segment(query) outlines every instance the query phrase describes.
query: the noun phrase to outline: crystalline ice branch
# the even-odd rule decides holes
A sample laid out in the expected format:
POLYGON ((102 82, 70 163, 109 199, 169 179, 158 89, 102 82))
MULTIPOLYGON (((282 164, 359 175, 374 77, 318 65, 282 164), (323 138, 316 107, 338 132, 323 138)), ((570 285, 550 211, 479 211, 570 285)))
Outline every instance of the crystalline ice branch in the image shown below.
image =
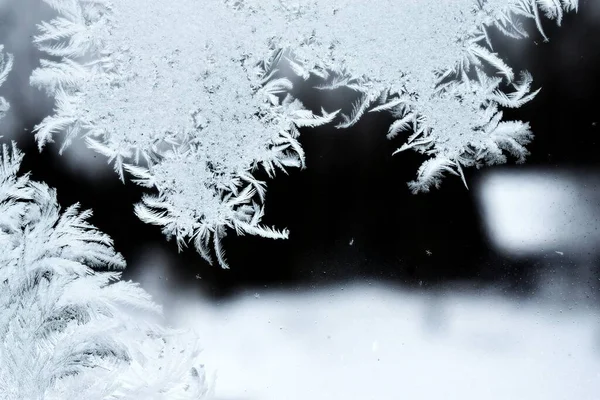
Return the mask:
POLYGON ((252 177, 253 169, 261 165, 271 177, 276 171, 304 165, 302 150, 297 140, 298 126, 318 126, 332 120, 336 114, 314 115, 292 99, 280 102, 293 83, 276 75, 283 52, 273 43, 272 31, 249 19, 244 2, 184 0, 170 3, 155 1, 44 0, 59 13, 55 19, 41 24, 35 40, 40 49, 60 61, 44 60, 31 77, 31 83, 53 95, 56 100, 55 112, 36 127, 36 137, 40 148, 60 134, 64 136, 62 150, 76 138, 85 137, 87 144, 110 159, 123 180, 125 171, 131 172, 139 183, 158 191, 158 195, 148 195, 135 210, 144 221, 162 226, 166 234, 176 238, 180 246, 192 241, 207 260, 211 259, 207 246, 212 241, 220 265, 227 267, 220 242, 228 226, 244 233, 284 239, 288 233, 260 225, 266 184, 252 177))
POLYGON ((326 80, 317 89, 328 90, 346 87, 359 92, 359 100, 353 105, 350 115, 345 115, 337 127, 344 128, 354 125, 366 112, 389 111, 397 118, 390 128, 388 136, 393 137, 404 131, 413 132, 400 150, 413 149, 431 157, 420 169, 416 181, 409 184, 413 192, 426 191, 432 186, 439 185, 442 174, 446 172, 461 175, 463 167, 505 162, 502 149, 522 160, 527 154, 525 147, 532 137, 528 124, 520 121, 502 121, 501 107, 519 107, 534 97, 537 92, 531 90, 532 80, 527 71, 517 75, 493 50, 489 30, 494 28, 513 38, 528 37, 521 23, 523 18, 533 18, 542 36, 546 38, 542 26, 543 15, 561 24, 564 12, 577 10, 578 0, 441 0, 419 1, 410 0, 367 2, 356 0, 309 0, 302 2, 279 0, 249 2, 260 11, 251 13, 254 19, 262 19, 264 25, 274 26, 279 35, 277 43, 291 52, 293 71, 306 80, 312 73, 326 80), (505 86, 512 86, 515 91, 505 90, 505 86))
POLYGON ((121 272, 113 271, 125 268, 124 258, 112 248, 112 240, 89 223, 90 211, 80 211, 77 203, 61 212, 54 191, 44 184, 30 181, 26 175, 16 176, 23 156, 12 143, 12 149, 3 144, 0 162, 0 312, 0 399, 63 399, 80 398, 101 400, 112 399, 202 399, 208 392, 202 369, 197 365, 199 350, 196 336, 161 327, 149 317, 161 314, 161 308, 134 282, 120 280, 121 272))
POLYGON ((227 267, 220 241, 228 229, 271 238, 287 238, 287 231, 261 226, 265 185, 251 174, 260 165, 271 177, 276 170, 303 166, 303 154, 297 139, 297 127, 318 125, 332 121, 337 113, 314 115, 288 96, 292 82, 276 73, 283 60, 304 80, 315 73, 327 81, 318 88, 325 90, 347 86, 361 95, 338 127, 350 127, 367 112, 389 111, 396 119, 388 131, 390 139, 405 131, 412 132, 400 150, 413 149, 431 157, 419 170, 417 180, 408 184, 415 193, 438 185, 444 172, 462 175, 462 168, 505 162, 504 150, 523 160, 532 136, 527 122, 502 120, 501 107, 519 107, 536 96, 529 73, 516 74, 493 50, 488 31, 495 27, 511 38, 527 37, 520 19, 533 18, 543 36, 542 15, 561 23, 564 12, 577 9, 577 0, 432 0, 425 2, 411 0, 367 2, 359 0, 239 0, 183 0, 169 5, 158 1, 44 0, 58 11, 58 17, 40 25, 40 33, 35 39, 39 48, 60 61, 45 60, 30 80, 56 97, 56 111, 35 128, 40 148, 63 132, 63 150, 75 138, 84 137, 89 145, 112 160, 122 179, 128 170, 137 182, 159 192, 145 197, 135 210, 142 220, 161 226, 166 235, 176 238, 180 247, 191 241, 209 262, 213 250, 220 265, 227 267))
MULTIPOLYGON (((30 181, 28 174, 18 175, 23 155, 12 142, 11 146, 2 143, 0 154, 0 293, 0 399, 57 400, 79 398, 94 400, 141 399, 196 400, 208 397, 210 393, 202 368, 198 363, 198 339, 193 334, 166 328, 154 321, 161 313, 161 307, 152 301, 150 295, 133 282, 120 280, 121 272, 113 271, 125 268, 124 258, 113 248, 112 240, 88 222, 91 211, 80 211, 78 203, 61 212, 54 190, 42 183, 30 181)), ((5 81, 12 67, 12 56, 0 59, 0 85, 5 81)), ((7 103, 2 99, 2 110, 8 109, 7 103)))

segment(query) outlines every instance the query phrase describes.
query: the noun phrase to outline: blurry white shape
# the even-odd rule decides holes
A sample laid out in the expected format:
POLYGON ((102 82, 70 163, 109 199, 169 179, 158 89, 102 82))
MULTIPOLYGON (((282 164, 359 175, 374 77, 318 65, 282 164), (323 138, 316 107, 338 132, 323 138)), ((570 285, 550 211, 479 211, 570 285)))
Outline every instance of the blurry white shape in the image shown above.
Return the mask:
POLYGON ((540 170, 530 171, 519 170, 511 172, 489 171, 482 179, 478 188, 478 196, 488 234, 498 250, 511 254, 532 255, 553 251, 562 256, 565 251, 554 251, 557 247, 572 253, 584 254, 594 250, 600 240, 600 206, 597 202, 600 198, 598 172, 573 171, 572 173, 540 170))
POLYGON ((559 309, 541 302, 519 303, 500 296, 462 293, 439 295, 434 305, 426 294, 402 293, 392 287, 351 285, 342 292, 333 287, 327 290, 291 294, 271 292, 262 293, 260 303, 248 294, 218 305, 187 297, 174 307, 169 316, 177 326, 196 328, 205 347, 202 353, 208 367, 217 368, 216 394, 223 398, 242 398, 268 400, 329 400, 333 399, 360 400, 429 400, 433 399, 458 400, 504 400, 508 399, 551 400, 567 399, 597 400, 600 389, 599 315, 589 310, 559 309), (425 323, 423 310, 433 305, 444 308, 444 322, 436 335, 427 334, 431 328, 425 323))
POLYGON ((107 163, 106 158, 99 155, 95 152, 87 147, 85 143, 82 139, 75 139, 70 147, 65 150, 63 154, 66 159, 68 168, 72 174, 84 176, 86 179, 101 180, 113 180, 118 182, 113 172, 113 168, 107 163))
POLYGON ((173 263, 166 251, 160 248, 160 246, 155 244, 150 244, 143 249, 130 261, 131 269, 135 271, 139 271, 134 278, 146 291, 152 295, 154 301, 164 304, 167 309, 169 300, 173 298, 172 292, 168 286, 168 278, 171 274, 172 267, 173 263))
POLYGON ((37 30, 36 24, 53 14, 51 9, 38 0, 0 0, 0 41, 5 47, 5 52, 12 53, 15 57, 15 65, 2 89, 3 94, 10 102, 12 107, 9 111, 0 128, 5 140, 19 140, 25 125, 37 119, 41 119, 51 112, 53 103, 46 95, 40 95, 39 91, 32 88, 29 84, 29 78, 33 69, 39 65, 39 52, 34 46, 31 39, 37 30))
POLYGON ((379 346, 378 341, 374 341, 372 344, 372 350, 373 352, 377 352, 379 348, 379 346))

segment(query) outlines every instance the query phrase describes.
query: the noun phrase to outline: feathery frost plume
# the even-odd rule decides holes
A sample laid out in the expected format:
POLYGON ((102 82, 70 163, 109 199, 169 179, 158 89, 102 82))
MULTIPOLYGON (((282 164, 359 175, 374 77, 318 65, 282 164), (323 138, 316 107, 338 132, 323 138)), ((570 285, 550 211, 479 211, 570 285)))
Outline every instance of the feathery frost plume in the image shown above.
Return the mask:
POLYGON ((197 338, 193 335, 161 327, 147 318, 160 315, 161 309, 138 284, 120 280, 121 273, 112 270, 125 268, 124 258, 113 249, 111 239, 87 222, 92 211, 80 211, 77 203, 61 212, 54 191, 44 184, 30 181, 27 175, 16 176, 23 156, 12 143, 12 149, 3 144, 0 162, 0 293, 0 399, 60 400, 65 399, 115 400, 120 399, 202 399, 209 395, 203 369, 197 364, 199 351, 197 338))
POLYGON ((531 89, 533 77, 527 72, 516 74, 493 50, 488 31, 495 28, 510 38, 527 38, 522 19, 532 18, 542 36, 547 39, 542 27, 542 16, 562 22, 564 12, 577 10, 579 0, 405 0, 368 2, 360 0, 306 0, 301 2, 280 0, 240 1, 250 13, 250 19, 277 32, 279 46, 290 49, 293 71, 306 80, 312 73, 326 80, 318 89, 329 90, 345 87, 357 92, 360 98, 337 126, 341 128, 352 126, 367 112, 388 111, 397 119, 389 128, 388 137, 392 138, 405 131, 411 133, 398 151, 410 149, 426 154, 430 157, 419 169, 416 181, 408 183, 413 192, 428 191, 431 186, 438 186, 444 172, 463 176, 462 167, 489 165, 507 162, 503 152, 508 152, 522 162, 528 153, 524 146, 533 138, 528 123, 517 121, 502 121, 502 107, 518 108, 532 99, 538 92, 531 89), (293 16, 292 20, 281 17, 286 12, 293 16))
POLYGON ((245 13, 243 2, 182 0, 173 2, 131 0, 115 2, 104 0, 43 0, 57 11, 58 17, 41 24, 35 42, 41 50, 60 61, 43 60, 30 82, 55 97, 55 112, 36 127, 36 139, 41 148, 59 133, 63 135, 61 152, 77 137, 84 137, 90 147, 107 156, 123 180, 127 171, 133 175, 135 181, 159 192, 147 196, 136 207, 136 214, 146 222, 159 225, 168 237, 175 237, 180 247, 192 241, 199 252, 211 263, 213 249, 220 266, 228 267, 220 241, 228 229, 275 239, 288 238, 288 232, 261 225, 266 184, 253 177, 252 172, 260 166, 272 177, 277 170, 304 166, 304 156, 297 139, 298 127, 320 125, 331 121, 337 113, 324 113, 321 117, 306 110, 298 100, 279 95, 292 88, 291 81, 276 74, 284 52, 273 43, 273 35, 268 27, 254 23, 245 13))
POLYGON ((543 36, 541 14, 560 23, 565 11, 577 10, 577 0, 409 0, 366 2, 359 0, 205 0, 183 0, 169 4, 155 0, 43 0, 57 11, 57 18, 41 24, 35 40, 39 48, 59 61, 44 60, 30 81, 56 97, 56 111, 36 127, 36 138, 41 148, 62 132, 63 149, 77 137, 84 137, 89 145, 110 159, 123 180, 127 170, 135 182, 156 190, 135 207, 137 215, 144 221, 161 226, 167 237, 175 237, 180 247, 191 242, 210 263, 214 254, 221 266, 228 267, 220 240, 229 229, 270 238, 287 238, 288 232, 261 225, 266 185, 251 174, 260 166, 271 176, 278 170, 304 166, 303 152, 297 140, 299 127, 321 125, 335 120, 337 112, 314 115, 289 95, 293 83, 277 71, 283 61, 305 80, 313 73, 327 80, 319 89, 351 88, 360 94, 360 99, 337 127, 351 127, 366 112, 388 111, 396 118, 387 135, 391 138, 406 130, 412 133, 398 151, 412 149, 430 156, 409 186, 416 193, 438 185, 444 172, 462 176, 462 168, 506 162, 505 150, 522 162, 527 154, 525 146, 532 138, 528 123, 502 120, 502 107, 520 107, 536 95, 528 72, 517 74, 494 52, 487 31, 497 29, 511 38, 527 37, 520 19, 532 17, 543 36))

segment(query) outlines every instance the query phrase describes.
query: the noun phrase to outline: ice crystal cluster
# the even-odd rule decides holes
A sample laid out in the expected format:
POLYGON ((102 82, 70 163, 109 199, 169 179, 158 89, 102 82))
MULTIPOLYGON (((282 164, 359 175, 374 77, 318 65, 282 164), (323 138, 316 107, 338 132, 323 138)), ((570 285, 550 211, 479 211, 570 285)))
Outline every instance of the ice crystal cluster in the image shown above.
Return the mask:
POLYGON ((113 249, 111 239, 87 222, 91 211, 80 211, 77 203, 61 212, 54 191, 44 184, 28 180, 28 175, 17 176, 22 156, 13 143, 12 149, 4 143, 0 157, 0 302, 0 400, 26 399, 39 400, 88 399, 92 400, 203 399, 209 394, 202 367, 198 363, 198 342, 195 336, 162 327, 147 317, 162 312, 145 291, 130 281, 120 280, 121 272, 115 271, 125 267, 124 258, 113 249))
MULTIPOLYGON (((429 156, 418 171, 417 179, 409 184, 413 192, 428 191, 431 186, 439 186, 441 175, 446 172, 463 176, 462 167, 489 165, 506 162, 505 151, 522 161, 527 154, 525 146, 533 138, 527 122, 502 120, 502 107, 518 108, 532 99, 538 91, 532 91, 532 76, 525 71, 517 74, 494 52, 489 33, 494 28, 515 39, 528 37, 522 23, 528 18, 534 20, 541 34, 546 38, 542 26, 542 15, 561 23, 564 11, 577 10, 578 0, 417 0, 364 2, 360 0, 312 0, 295 9, 303 28, 286 29, 281 22, 282 45, 289 46, 294 53, 295 71, 307 79, 312 72, 328 80, 320 89, 350 88, 360 93, 360 98, 338 126, 342 128, 351 126, 366 112, 388 111, 397 119, 389 128, 388 137, 392 138, 405 131, 410 134, 398 151, 413 149, 429 156), (298 30, 311 35, 309 40, 296 40, 298 30)), ((282 0, 254 1, 262 10, 255 13, 267 24, 270 7, 276 8, 282 0)))
POLYGON ((175 2, 153 1, 86 1, 47 0, 59 16, 40 25, 40 33, 35 39, 40 48, 60 61, 44 60, 40 69, 34 72, 30 82, 56 95, 56 111, 37 127, 36 139, 41 147, 57 134, 64 131, 63 148, 78 136, 84 136, 90 146, 114 160, 115 168, 122 178, 126 169, 136 182, 158 190, 158 195, 147 195, 135 210, 141 220, 160 225, 167 236, 176 238, 181 246, 191 239, 198 250, 207 260, 211 260, 210 242, 213 237, 216 257, 222 266, 227 266, 220 243, 227 226, 241 233, 257 234, 273 238, 286 238, 289 233, 260 225, 266 184, 254 178, 251 172, 260 165, 271 175, 278 169, 303 166, 304 156, 297 139, 299 126, 314 126, 330 121, 336 114, 314 115, 289 96, 280 101, 278 94, 291 87, 289 79, 276 77, 276 66, 282 55, 282 50, 268 45, 271 34, 265 27, 253 25, 249 19, 236 5, 221 1, 182 0, 175 2))
POLYGON ((365 112, 390 112, 396 119, 387 132, 390 139, 405 131, 408 136, 398 151, 410 149, 429 155, 410 186, 414 193, 438 186, 443 173, 462 175, 462 168, 506 162, 505 151, 522 161, 532 135, 527 122, 502 120, 502 107, 519 107, 536 96, 528 72, 515 73, 493 50, 488 31, 496 29, 513 38, 527 37, 521 21, 532 18, 543 36, 542 15, 561 23, 563 12, 577 9, 577 0, 345 0, 120 0, 43 0, 56 10, 57 17, 41 24, 35 42, 49 57, 31 77, 31 83, 56 97, 56 110, 36 127, 36 138, 41 148, 61 133, 64 150, 75 138, 84 137, 90 146, 108 157, 123 180, 127 171, 134 181, 156 191, 136 206, 136 214, 146 222, 160 225, 167 236, 176 238, 180 247, 191 241, 206 260, 211 261, 213 252, 221 266, 227 266, 220 240, 228 230, 272 238, 286 238, 289 232, 261 225, 266 185, 252 175, 259 166, 271 176, 278 170, 304 166, 303 152, 298 141, 299 127, 323 125, 338 118, 337 111, 315 115, 290 95, 293 80, 277 71, 284 61, 304 80, 314 74, 323 78, 322 91, 348 86, 361 96, 337 127, 351 127, 365 112))

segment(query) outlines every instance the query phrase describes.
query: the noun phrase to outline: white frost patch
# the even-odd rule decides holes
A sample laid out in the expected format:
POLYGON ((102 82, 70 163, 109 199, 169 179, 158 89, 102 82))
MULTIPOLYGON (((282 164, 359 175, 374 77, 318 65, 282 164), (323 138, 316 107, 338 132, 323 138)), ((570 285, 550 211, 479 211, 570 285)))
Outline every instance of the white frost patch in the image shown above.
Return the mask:
POLYGON ((501 400, 512 399, 542 400, 565 399, 593 400, 600 394, 600 337, 598 313, 587 310, 570 310, 539 303, 518 303, 495 295, 449 295, 410 294, 384 287, 356 286, 293 294, 263 292, 258 298, 250 293, 218 306, 201 301, 182 301, 171 315, 173 322, 183 327, 194 327, 201 334, 206 365, 217 372, 217 395, 222 398, 274 400, 365 399, 389 400, 472 399, 501 400))

